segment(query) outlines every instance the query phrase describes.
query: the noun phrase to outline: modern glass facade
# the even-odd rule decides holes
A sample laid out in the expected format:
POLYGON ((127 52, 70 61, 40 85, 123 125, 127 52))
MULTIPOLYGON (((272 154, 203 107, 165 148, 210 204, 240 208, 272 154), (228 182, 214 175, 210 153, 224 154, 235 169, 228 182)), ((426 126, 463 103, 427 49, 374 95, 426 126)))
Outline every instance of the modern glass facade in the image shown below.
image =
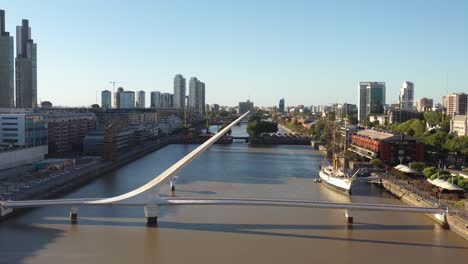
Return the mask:
POLYGON ((0 108, 14 108, 14 48, 13 37, 9 35, 9 33, 5 31, 5 14, 4 10, 0 10, 0 108))
POLYGON ((47 145, 48 141, 48 132, 47 125, 42 115, 36 114, 0 114, 0 145, 7 146, 23 147, 28 148, 44 145, 47 145))

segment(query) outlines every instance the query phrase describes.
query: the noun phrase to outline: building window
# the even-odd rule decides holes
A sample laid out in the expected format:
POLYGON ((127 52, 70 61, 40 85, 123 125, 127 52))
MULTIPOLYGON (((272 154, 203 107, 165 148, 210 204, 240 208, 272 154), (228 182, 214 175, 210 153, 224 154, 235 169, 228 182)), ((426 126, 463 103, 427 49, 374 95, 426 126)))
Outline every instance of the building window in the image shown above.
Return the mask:
POLYGON ((1 130, 6 131, 18 131, 18 128, 4 128, 1 130))
POLYGON ((2 125, 18 125, 18 123, 2 123, 2 125))

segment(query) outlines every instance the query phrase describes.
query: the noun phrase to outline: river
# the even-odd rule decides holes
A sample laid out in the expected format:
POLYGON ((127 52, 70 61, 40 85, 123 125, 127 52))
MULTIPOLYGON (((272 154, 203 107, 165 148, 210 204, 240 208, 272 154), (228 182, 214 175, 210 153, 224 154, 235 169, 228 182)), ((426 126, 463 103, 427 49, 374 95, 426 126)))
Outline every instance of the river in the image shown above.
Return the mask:
MULTIPOLYGON (((0 263, 278 263, 462 263, 468 259, 468 242, 451 231, 445 230, 423 215, 388 212, 355 212, 355 224, 347 226, 343 210, 268 207, 214 206, 180 206, 161 209, 158 228, 146 228, 143 207, 83 207, 79 209, 79 222, 75 226, 69 223, 69 208, 61 207, 35 209, 0 223, 0 263)), ((247 144, 236 142, 230 145, 215 145, 208 150, 183 170, 178 178, 175 194, 171 194, 167 185, 163 195, 190 196, 275 198, 351 202, 402 204, 398 199, 370 184, 358 184, 350 198, 312 181, 317 174, 317 163, 320 159, 320 154, 305 146, 252 147, 247 144)), ((88 197, 107 197, 121 194, 144 184, 196 147, 196 145, 170 145, 94 181, 65 196, 65 198, 88 197)), ((245 134, 245 127, 234 127, 233 135, 245 134)))

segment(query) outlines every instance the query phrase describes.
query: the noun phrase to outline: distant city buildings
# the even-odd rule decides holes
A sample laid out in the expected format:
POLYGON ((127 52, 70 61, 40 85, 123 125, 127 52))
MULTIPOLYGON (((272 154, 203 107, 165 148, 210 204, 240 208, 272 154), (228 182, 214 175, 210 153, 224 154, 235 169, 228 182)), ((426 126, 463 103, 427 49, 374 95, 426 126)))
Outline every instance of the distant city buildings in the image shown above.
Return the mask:
POLYGON ((285 107, 285 101, 283 97, 281 100, 280 98, 279 105, 279 109, 278 107, 279 113, 284 113, 285 107))
POLYGON ((412 82, 406 81, 405 82, 404 81, 400 90, 400 94, 399 98, 400 106, 401 110, 409 111, 413 111, 414 105, 414 85, 412 82))
POLYGON ((119 93, 119 99, 120 97, 119 104, 119 108, 123 109, 134 108, 135 108, 135 92, 131 91, 123 91, 119 93))
POLYGON ((105 109, 110 109, 112 105, 111 102, 112 95, 110 91, 109 90, 105 90, 101 92, 101 107, 105 109))
POLYGON ((17 27, 16 49, 17 53, 15 64, 16 76, 16 108, 35 108, 37 105, 37 44, 31 39, 31 29, 29 26, 29 21, 25 19, 22 20, 22 25, 17 27))
POLYGON ((145 108, 145 97, 146 95, 144 91, 138 91, 137 94, 136 108, 145 108))
POLYGON ((434 105, 433 100, 434 99, 429 99, 424 97, 416 101, 416 107, 418 112, 422 112, 431 111, 434 105))
POLYGON ((5 11, 0 9, 0 108, 14 108, 14 48, 13 37, 9 33, 5 31, 5 11))
POLYGON ((114 108, 118 109, 122 108, 120 106, 120 93, 121 93, 125 90, 121 87, 120 86, 117 90, 117 92, 115 92, 114 97, 114 108))
POLYGON ((173 107, 174 103, 174 95, 170 93, 161 93, 160 100, 160 107, 167 108, 173 107))
POLYGON ((179 108, 185 109, 186 88, 186 81, 184 77, 180 74, 176 74, 174 78, 174 107, 179 108))
POLYGON ((468 94, 464 93, 450 93, 446 98, 446 110, 447 115, 451 115, 452 116, 455 114, 463 115, 468 114, 468 94))
POLYGON ((358 87, 359 102, 358 105, 358 120, 362 121, 366 120, 368 114, 384 114, 384 108, 386 97, 386 87, 385 82, 359 82, 358 87))
POLYGON ((247 112, 248 111, 253 111, 254 107, 254 103, 249 100, 245 101, 247 102, 239 102, 239 114, 243 114, 247 112))

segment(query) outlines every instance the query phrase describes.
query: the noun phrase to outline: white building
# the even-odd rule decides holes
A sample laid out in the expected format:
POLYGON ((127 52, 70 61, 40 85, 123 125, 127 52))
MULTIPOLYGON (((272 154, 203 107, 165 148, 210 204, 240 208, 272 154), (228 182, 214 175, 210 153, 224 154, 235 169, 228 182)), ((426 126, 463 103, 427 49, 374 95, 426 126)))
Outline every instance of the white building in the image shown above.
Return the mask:
POLYGON ((468 115, 454 115, 450 122, 450 132, 457 136, 468 136, 468 115))
POLYGON ((143 91, 138 91, 137 94, 137 98, 136 107, 139 108, 145 108, 145 92, 143 91))
POLYGON ((135 108, 135 93, 132 91, 121 91, 119 97, 120 95, 120 107, 121 109, 130 108, 135 108))
POLYGON ((111 103, 112 94, 111 93, 109 90, 105 90, 101 92, 101 107, 105 109, 110 109, 112 104, 111 103))
POLYGON ((402 110, 411 111, 413 111, 414 105, 414 85, 412 82, 406 81, 405 82, 404 81, 400 90, 400 94, 399 98, 400 102, 400 106, 402 110))

